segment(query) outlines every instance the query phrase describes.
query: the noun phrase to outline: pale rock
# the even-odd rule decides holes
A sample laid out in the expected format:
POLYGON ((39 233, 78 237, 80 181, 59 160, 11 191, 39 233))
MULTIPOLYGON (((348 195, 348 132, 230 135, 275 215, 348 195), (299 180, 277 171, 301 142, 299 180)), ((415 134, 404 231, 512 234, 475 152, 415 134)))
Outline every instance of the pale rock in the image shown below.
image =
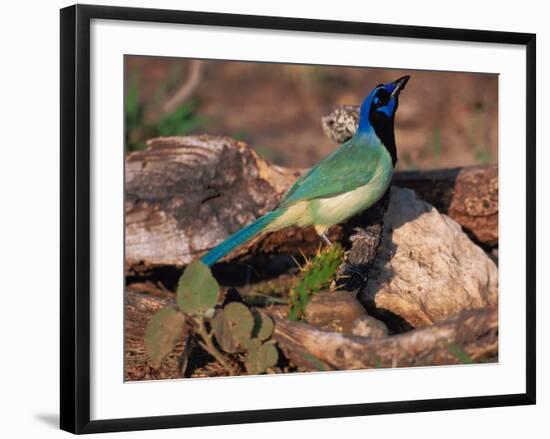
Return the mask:
POLYGON ((367 315, 363 305, 355 298, 354 294, 344 291, 321 291, 313 296, 306 306, 304 314, 307 322, 310 324, 327 331, 351 334, 354 321, 358 318, 367 315))
POLYGON ((498 270, 495 264, 480 247, 473 243, 456 222, 438 211, 431 205, 418 198, 413 190, 392 187, 389 206, 384 218, 384 231, 378 254, 369 272, 369 282, 359 295, 360 300, 370 306, 386 310, 398 315, 414 327, 424 326, 444 319, 463 310, 495 305, 498 301, 498 270))

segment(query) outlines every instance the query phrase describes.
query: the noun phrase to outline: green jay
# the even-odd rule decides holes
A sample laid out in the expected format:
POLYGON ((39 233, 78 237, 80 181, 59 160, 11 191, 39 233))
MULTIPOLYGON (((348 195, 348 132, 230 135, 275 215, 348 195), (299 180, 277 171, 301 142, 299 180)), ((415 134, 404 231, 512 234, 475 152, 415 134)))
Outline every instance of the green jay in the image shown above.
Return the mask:
POLYGON ((354 136, 313 167, 296 181, 283 197, 276 208, 232 235, 201 258, 202 262, 210 266, 236 248, 261 233, 271 232, 292 226, 306 227, 311 225, 325 242, 330 243, 325 233, 332 226, 343 222, 373 205, 383 196, 390 184, 397 156, 394 132, 394 120, 398 105, 398 97, 411 77, 405 76, 393 82, 377 85, 367 97, 360 107, 358 128, 354 136))

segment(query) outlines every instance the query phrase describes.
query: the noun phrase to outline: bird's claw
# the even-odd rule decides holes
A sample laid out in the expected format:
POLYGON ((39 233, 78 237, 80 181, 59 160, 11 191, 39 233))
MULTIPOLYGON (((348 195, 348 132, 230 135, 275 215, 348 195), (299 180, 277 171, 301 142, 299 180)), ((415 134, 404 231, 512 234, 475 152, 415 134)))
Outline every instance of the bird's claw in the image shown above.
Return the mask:
POLYGON ((328 246, 332 246, 332 243, 323 231, 320 235, 320 236, 323 240, 328 246))

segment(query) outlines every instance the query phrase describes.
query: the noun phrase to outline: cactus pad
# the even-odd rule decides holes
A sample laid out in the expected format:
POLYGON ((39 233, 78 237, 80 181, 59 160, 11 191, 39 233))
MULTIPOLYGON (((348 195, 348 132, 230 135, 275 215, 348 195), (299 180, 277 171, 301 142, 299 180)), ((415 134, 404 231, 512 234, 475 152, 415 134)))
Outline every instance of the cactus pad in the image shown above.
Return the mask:
POLYGON ((173 307, 165 307, 156 312, 147 324, 144 343, 146 351, 152 363, 153 367, 159 367, 164 357, 170 353, 181 338, 185 321, 185 316, 173 307))
POLYGON ((195 261, 188 266, 179 280, 177 288, 177 302, 179 307, 183 312, 196 315, 203 315, 216 305, 219 293, 219 285, 212 275, 209 267, 200 261, 195 261))
POLYGON ((267 369, 276 365, 278 360, 278 352, 273 341, 262 343, 255 338, 249 347, 250 349, 245 362, 246 369, 249 374, 259 374, 264 373, 267 369))
POLYGON ((338 244, 335 244, 322 250, 319 250, 315 257, 307 261, 300 269, 297 282, 290 292, 289 308, 289 319, 296 320, 303 317, 305 308, 311 297, 319 291, 327 288, 337 276, 337 270, 343 260, 344 252, 343 248, 338 244))
POLYGON ((223 310, 218 311, 212 321, 212 328, 217 341, 221 348, 226 352, 230 353, 241 352, 245 350, 251 339, 254 326, 254 318, 251 311, 243 304, 238 302, 232 302, 225 306, 223 310))
POLYGON ((274 326, 272 319, 268 316, 258 311, 253 311, 254 319, 254 327, 252 335, 255 339, 256 338, 261 341, 268 340, 266 339, 270 338, 273 332, 274 326))

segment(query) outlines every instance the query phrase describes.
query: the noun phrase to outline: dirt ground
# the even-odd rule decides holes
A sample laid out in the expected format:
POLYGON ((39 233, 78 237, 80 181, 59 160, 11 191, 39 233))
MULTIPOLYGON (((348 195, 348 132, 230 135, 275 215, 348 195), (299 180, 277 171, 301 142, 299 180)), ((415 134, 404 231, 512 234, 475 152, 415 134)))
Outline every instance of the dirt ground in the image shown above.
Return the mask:
MULTIPOLYGON (((374 86, 380 83, 394 80, 407 73, 412 77, 401 97, 396 120, 396 138, 399 156, 398 169, 426 169, 492 163, 496 163, 498 158, 498 75, 363 68, 309 66, 244 62, 202 61, 200 78, 190 97, 196 105, 194 116, 201 119, 200 126, 188 134, 204 133, 230 136, 247 142, 268 160, 285 166, 310 167, 337 147, 321 130, 320 120, 335 104, 360 104, 374 86)), ((136 80, 140 104, 149 109, 157 107, 189 77, 190 60, 180 59, 132 56, 126 58, 126 79, 136 80)))

